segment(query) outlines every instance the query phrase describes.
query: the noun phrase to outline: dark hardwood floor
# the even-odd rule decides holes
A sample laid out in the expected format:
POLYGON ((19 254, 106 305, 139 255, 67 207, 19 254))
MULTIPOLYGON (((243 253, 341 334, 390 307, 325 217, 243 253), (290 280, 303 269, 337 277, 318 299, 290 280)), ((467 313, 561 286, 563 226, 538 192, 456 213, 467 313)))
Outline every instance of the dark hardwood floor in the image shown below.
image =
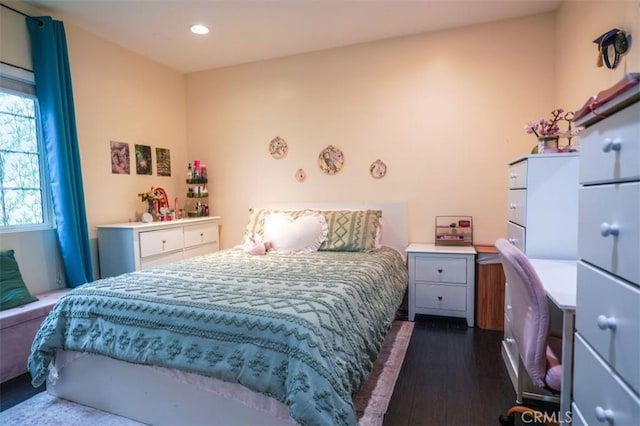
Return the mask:
POLYGON ((467 327, 464 319, 417 316, 413 334, 383 425, 466 425, 497 425, 499 415, 505 412, 515 402, 515 394, 501 358, 500 345, 503 336, 502 332, 467 327))
MULTIPOLYGON (((467 328, 464 320, 436 317, 418 316, 409 347, 383 425, 408 425, 412 426, 427 425, 498 425, 498 415, 507 411, 516 398, 500 355, 502 332, 484 330, 477 328, 467 328)), ((0 412, 42 391, 44 387, 35 389, 30 386, 30 375, 23 375, 0 385, 0 412)))

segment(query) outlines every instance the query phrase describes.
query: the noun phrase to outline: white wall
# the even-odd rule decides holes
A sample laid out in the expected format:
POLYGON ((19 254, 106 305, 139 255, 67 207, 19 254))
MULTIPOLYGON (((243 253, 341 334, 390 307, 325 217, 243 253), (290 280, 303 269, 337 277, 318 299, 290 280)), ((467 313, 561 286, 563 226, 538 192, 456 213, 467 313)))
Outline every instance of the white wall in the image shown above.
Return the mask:
POLYGON ((209 166, 214 213, 223 217, 222 246, 229 247, 239 243, 247 218, 247 207, 282 201, 407 201, 409 210, 409 236, 411 241, 433 242, 435 215, 473 215, 476 243, 491 244, 506 231, 506 165, 509 160, 529 152, 537 141, 522 131, 523 123, 550 109, 554 98, 555 14, 543 15, 422 35, 399 38, 191 74, 187 76, 187 103, 190 157, 199 157, 209 166), (329 144, 342 148, 346 159, 343 170, 335 176, 322 175, 317 165, 317 154, 329 144), (289 155, 280 161, 269 157, 268 142, 277 135, 289 142, 289 155), (377 181, 369 176, 369 164, 380 158, 389 166, 386 178, 377 181), (307 171, 307 181, 299 184, 293 177, 298 167, 307 171), (543 61, 533 53, 543 51, 549 56, 543 61))
POLYGON ((583 106, 590 96, 595 95, 600 91, 613 85, 621 79, 625 73, 640 72, 640 0, 610 1, 579 1, 564 1, 557 12, 556 64, 556 85, 555 92, 556 104, 570 110, 574 110, 583 106), (604 67, 596 68, 597 46, 592 41, 613 27, 627 32, 632 38, 629 52, 623 56, 617 68, 613 70, 604 67))

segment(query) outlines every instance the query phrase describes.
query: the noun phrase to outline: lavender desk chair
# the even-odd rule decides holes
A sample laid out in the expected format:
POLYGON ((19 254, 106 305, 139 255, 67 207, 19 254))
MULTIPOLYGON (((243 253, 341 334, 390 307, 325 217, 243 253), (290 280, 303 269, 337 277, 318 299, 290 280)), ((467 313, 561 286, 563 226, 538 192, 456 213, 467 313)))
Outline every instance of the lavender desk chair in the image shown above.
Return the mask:
MULTIPOLYGON (((546 292, 535 270, 524 253, 502 237, 496 241, 495 245, 498 250, 509 290, 511 309, 510 327, 511 332, 517 343, 520 356, 518 362, 518 380, 516 403, 522 403, 524 369, 535 386, 552 393, 558 393, 561 386, 562 368, 560 356, 561 352, 561 337, 550 336, 550 317, 548 301, 546 292)), ((513 424, 515 413, 526 413, 531 420, 537 411, 518 405, 510 408, 506 416, 501 416, 499 421, 503 424, 513 424)))

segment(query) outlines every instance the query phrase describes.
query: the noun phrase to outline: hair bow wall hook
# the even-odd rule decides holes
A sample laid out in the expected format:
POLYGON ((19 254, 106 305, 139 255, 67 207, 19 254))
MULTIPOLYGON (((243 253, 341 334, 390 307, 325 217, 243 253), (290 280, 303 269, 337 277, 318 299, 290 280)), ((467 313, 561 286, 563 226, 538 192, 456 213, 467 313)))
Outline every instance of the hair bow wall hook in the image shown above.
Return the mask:
POLYGON ((624 32, 616 28, 610 30, 593 40, 593 42, 597 44, 598 52, 597 66, 602 67, 604 63, 607 68, 612 69, 616 68, 622 55, 628 51, 631 37, 624 32))

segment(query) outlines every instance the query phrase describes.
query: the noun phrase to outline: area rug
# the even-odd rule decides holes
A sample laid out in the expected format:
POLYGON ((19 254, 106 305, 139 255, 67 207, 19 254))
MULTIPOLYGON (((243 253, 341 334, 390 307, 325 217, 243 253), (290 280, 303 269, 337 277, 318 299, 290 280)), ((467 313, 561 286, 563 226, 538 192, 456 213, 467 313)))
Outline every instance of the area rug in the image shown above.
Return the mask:
MULTIPOLYGON (((371 373, 354 397, 354 403, 360 426, 381 426, 393 392, 394 387, 404 359, 414 326, 414 322, 395 321, 386 337, 371 373)), ((142 423, 52 396, 45 392, 41 392, 29 399, 0 413, 0 424, 5 425, 36 426, 84 426, 88 425, 103 426, 142 426, 142 423)))

